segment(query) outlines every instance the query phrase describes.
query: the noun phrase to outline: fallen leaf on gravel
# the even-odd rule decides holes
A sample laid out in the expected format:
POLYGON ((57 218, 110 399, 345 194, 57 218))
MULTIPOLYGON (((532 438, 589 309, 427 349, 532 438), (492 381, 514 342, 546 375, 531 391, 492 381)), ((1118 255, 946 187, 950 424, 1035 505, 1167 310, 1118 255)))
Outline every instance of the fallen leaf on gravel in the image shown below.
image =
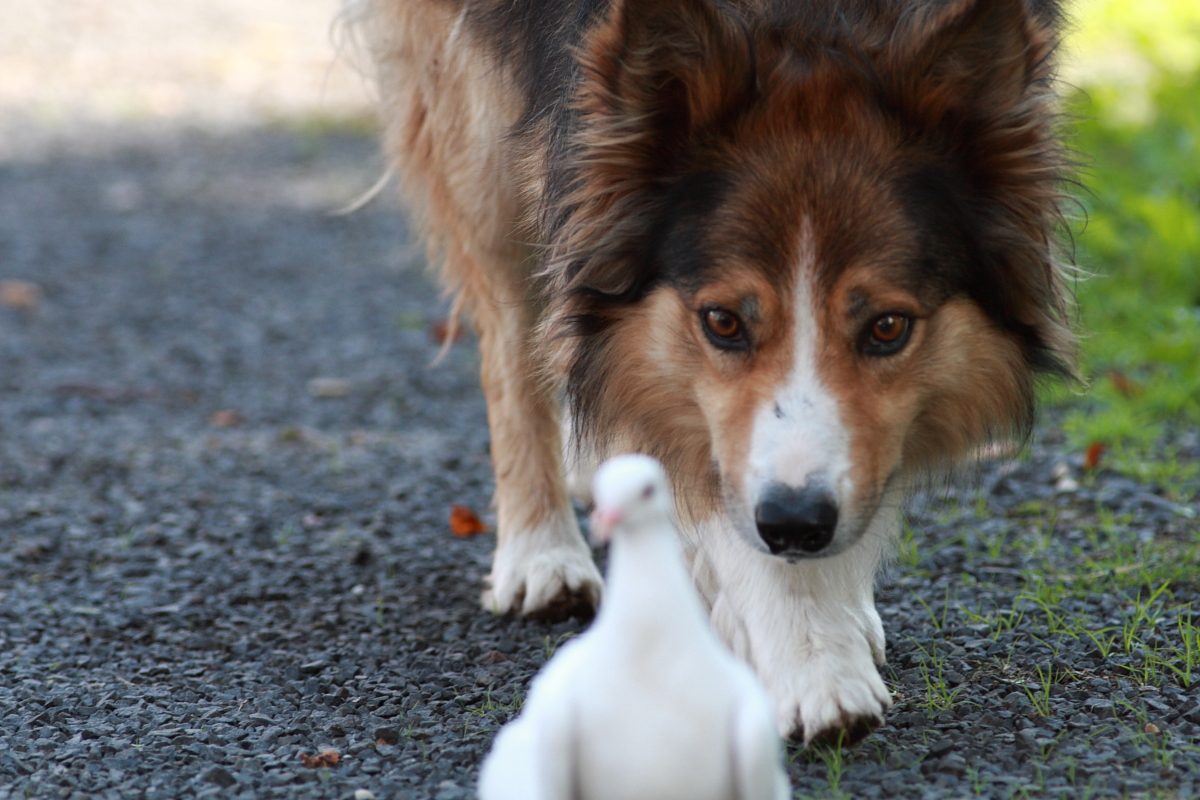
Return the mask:
POLYGON ((452 323, 451 318, 446 317, 433 322, 428 329, 430 339, 435 343, 440 345, 453 344, 458 342, 462 339, 463 333, 463 328, 461 324, 456 322, 452 323))
POLYGON ((229 409, 224 409, 213 412, 210 416, 209 421, 211 426, 219 428, 227 428, 236 426, 242 423, 244 419, 240 413, 235 410, 229 409))
POLYGON ((1155 724, 1151 723, 1146 723, 1144 727, 1144 733, 1152 735, 1157 735, 1161 733, 1161 731, 1155 724))
POLYGON ((505 662, 510 660, 509 656, 506 655, 497 650, 489 650, 480 657, 480 662, 487 664, 496 664, 505 662))
POLYGON ((1138 382, 1131 378, 1124 372, 1118 369, 1114 369, 1110 374, 1111 381, 1116 389, 1123 397, 1129 398, 1141 393, 1142 388, 1138 382))
POLYGON ((305 753, 301 753, 299 758, 303 765, 308 768, 313 768, 332 767, 338 765, 340 758, 340 754, 334 750, 326 750, 315 756, 310 756, 305 753))
POLYGON ((308 382, 308 392, 313 398, 326 399, 344 397, 351 393, 353 387, 350 381, 338 378, 314 378, 308 382))
POLYGON ((11 308, 23 310, 32 310, 40 304, 42 297, 41 287, 32 282, 20 280, 2 280, 0 284, 0 303, 11 308))
POLYGON ((1108 447, 1104 442, 1097 441, 1091 443, 1086 450, 1084 462, 1084 468, 1090 471, 1097 468, 1100 462, 1102 456, 1108 447))
POLYGON ((449 524, 451 531, 455 536, 464 537, 469 537, 488 530, 488 526, 469 508, 459 505, 453 505, 450 512, 449 524))

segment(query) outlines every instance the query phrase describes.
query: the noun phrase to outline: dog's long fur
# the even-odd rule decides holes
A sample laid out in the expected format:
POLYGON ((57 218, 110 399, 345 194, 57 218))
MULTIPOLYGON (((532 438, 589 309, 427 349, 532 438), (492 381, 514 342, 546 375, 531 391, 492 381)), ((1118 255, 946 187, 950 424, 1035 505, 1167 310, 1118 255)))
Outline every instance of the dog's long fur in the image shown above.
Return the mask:
POLYGON ((1052 70, 1058 23, 1053 0, 368 0, 361 20, 378 72, 387 149, 453 290, 479 332, 497 486, 498 544, 485 605, 497 611, 548 615, 597 602, 601 582, 567 500, 559 403, 570 409, 569 449, 593 459, 628 449, 654 454, 669 467, 695 577, 721 636, 756 668, 777 705, 781 730, 806 738, 863 732, 880 720, 891 700, 875 667, 885 655, 882 625, 873 605, 872 580, 894 537, 900 500, 915 478, 966 460, 986 442, 1023 437, 1031 425, 1035 374, 1072 375, 1074 344, 1055 240, 1065 160, 1056 136, 1052 70), (770 529, 769 500, 782 497, 785 525, 770 529), (797 527, 801 505, 826 521, 797 527))

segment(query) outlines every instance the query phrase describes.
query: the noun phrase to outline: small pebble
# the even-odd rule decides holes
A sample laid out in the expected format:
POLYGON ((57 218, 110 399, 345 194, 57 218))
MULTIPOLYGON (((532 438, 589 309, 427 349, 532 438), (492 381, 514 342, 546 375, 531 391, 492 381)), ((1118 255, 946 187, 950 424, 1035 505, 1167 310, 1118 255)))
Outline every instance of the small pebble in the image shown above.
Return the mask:
POLYGON ((1056 481, 1055 487, 1055 491, 1059 493, 1073 493, 1079 490, 1079 483, 1069 475, 1064 475, 1056 481))
POLYGON ((327 399, 345 397, 351 393, 353 386, 350 381, 337 378, 315 378, 309 381, 308 388, 309 393, 312 397, 320 399, 327 399))

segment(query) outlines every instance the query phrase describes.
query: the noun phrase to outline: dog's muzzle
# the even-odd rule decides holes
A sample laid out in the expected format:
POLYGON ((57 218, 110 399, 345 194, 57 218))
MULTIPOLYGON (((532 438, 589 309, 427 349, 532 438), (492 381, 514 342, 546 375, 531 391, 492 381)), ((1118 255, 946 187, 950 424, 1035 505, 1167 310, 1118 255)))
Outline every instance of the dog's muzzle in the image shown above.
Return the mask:
POLYGON ((806 558, 824 555, 834 538, 838 520, 837 502, 828 489, 820 485, 808 485, 798 488, 775 482, 767 486, 755 508, 755 521, 759 535, 772 554, 790 558, 806 558))

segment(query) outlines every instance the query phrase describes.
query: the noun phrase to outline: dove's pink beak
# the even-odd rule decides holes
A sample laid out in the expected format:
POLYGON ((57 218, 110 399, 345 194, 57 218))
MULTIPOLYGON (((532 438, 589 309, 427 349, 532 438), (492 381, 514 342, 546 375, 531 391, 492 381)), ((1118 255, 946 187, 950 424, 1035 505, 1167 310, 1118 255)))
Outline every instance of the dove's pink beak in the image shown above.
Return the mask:
POLYGON ((620 522, 622 516, 619 509, 601 507, 597 506, 591 516, 591 537, 596 544, 605 544, 611 540, 613 528, 620 522))

